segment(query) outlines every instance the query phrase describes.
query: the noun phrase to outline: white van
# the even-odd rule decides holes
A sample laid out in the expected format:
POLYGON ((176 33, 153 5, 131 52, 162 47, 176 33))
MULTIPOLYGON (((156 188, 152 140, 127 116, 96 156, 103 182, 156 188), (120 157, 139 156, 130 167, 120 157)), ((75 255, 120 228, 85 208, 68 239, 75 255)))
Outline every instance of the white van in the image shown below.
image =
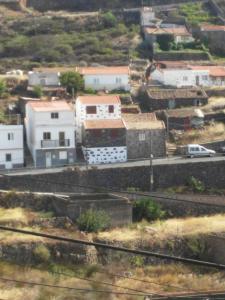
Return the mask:
POLYGON ((195 157, 202 157, 207 156, 211 157, 215 155, 216 152, 214 150, 208 149, 200 145, 196 144, 190 144, 185 147, 185 156, 188 157, 192 158, 195 157))

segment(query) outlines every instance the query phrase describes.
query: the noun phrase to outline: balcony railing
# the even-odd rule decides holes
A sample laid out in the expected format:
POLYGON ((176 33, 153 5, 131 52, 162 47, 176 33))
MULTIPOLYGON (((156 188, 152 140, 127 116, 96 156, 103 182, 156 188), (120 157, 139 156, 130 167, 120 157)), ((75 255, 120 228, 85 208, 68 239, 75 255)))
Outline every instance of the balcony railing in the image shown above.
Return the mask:
POLYGON ((42 140, 41 143, 41 148, 52 148, 65 147, 69 147, 70 145, 70 141, 69 139, 66 139, 62 140, 42 140))

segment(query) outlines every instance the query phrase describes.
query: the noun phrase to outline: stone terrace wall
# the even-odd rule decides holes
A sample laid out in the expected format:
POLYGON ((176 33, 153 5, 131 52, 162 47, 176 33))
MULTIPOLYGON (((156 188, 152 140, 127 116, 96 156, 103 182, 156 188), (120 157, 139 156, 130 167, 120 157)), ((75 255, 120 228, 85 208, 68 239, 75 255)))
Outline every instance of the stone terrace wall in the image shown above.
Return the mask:
MULTIPOLYGON (((94 190, 86 186, 95 186, 95 192, 101 191, 101 188, 107 188, 126 189, 130 187, 134 187, 144 191, 149 191, 150 173, 148 162, 146 162, 146 166, 106 169, 98 170, 97 168, 93 168, 87 171, 80 171, 78 170, 47 174, 35 175, 0 177, 0 189, 12 189, 47 192, 87 192, 94 190)), ((156 189, 185 185, 190 177, 193 176, 204 182, 207 187, 220 188, 225 188, 225 178, 224 174, 225 168, 225 160, 221 161, 209 161, 204 162, 190 162, 183 164, 171 164, 154 166, 154 184, 156 189)))

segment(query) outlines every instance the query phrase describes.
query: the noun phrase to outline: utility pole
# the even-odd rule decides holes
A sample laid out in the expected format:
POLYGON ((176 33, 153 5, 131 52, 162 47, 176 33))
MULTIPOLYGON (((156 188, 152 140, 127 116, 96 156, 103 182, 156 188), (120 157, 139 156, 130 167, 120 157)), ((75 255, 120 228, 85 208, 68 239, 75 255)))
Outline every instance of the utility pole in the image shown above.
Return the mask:
POLYGON ((154 181, 153 164, 153 160, 152 147, 152 131, 150 131, 150 192, 152 192, 153 191, 154 181))

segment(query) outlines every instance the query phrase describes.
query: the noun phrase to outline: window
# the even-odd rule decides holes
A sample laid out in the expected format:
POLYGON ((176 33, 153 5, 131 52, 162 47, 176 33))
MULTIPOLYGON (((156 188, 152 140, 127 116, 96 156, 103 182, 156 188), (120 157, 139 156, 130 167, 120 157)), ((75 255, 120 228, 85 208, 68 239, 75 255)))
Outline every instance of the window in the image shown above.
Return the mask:
POLYGON ((51 133, 49 132, 44 132, 43 135, 43 140, 51 140, 51 133))
POLYGON ((87 106, 86 109, 86 113, 89 114, 96 114, 97 111, 96 106, 87 106))
POLYGON ((122 82, 122 78, 118 77, 116 79, 116 83, 119 84, 123 83, 122 82))
POLYGON ((183 76, 183 81, 188 81, 188 77, 187 76, 183 76))
POLYGON ((14 133, 8 133, 8 140, 14 140, 14 133))
POLYGON ((118 130, 114 129, 112 129, 111 132, 111 138, 117 138, 118 136, 118 130))
POLYGON ((12 160, 12 155, 8 153, 6 155, 6 162, 11 162, 12 160))
POLYGON ((93 80, 94 84, 99 84, 100 82, 99 78, 94 78, 93 80))
POLYGON ((108 108, 108 112, 110 113, 114 113, 114 106, 113 105, 109 105, 108 108))
POLYGON ((202 80, 206 80, 204 81, 208 80, 208 76, 206 75, 202 75, 202 80))
POLYGON ((62 160, 66 160, 67 158, 67 151, 60 151, 59 154, 59 159, 62 160))
POLYGON ((139 133, 139 141, 145 141, 146 138, 145 133, 139 133))
POLYGON ((51 119, 58 119, 59 117, 59 116, 58 112, 53 112, 55 113, 51 113, 51 119))

